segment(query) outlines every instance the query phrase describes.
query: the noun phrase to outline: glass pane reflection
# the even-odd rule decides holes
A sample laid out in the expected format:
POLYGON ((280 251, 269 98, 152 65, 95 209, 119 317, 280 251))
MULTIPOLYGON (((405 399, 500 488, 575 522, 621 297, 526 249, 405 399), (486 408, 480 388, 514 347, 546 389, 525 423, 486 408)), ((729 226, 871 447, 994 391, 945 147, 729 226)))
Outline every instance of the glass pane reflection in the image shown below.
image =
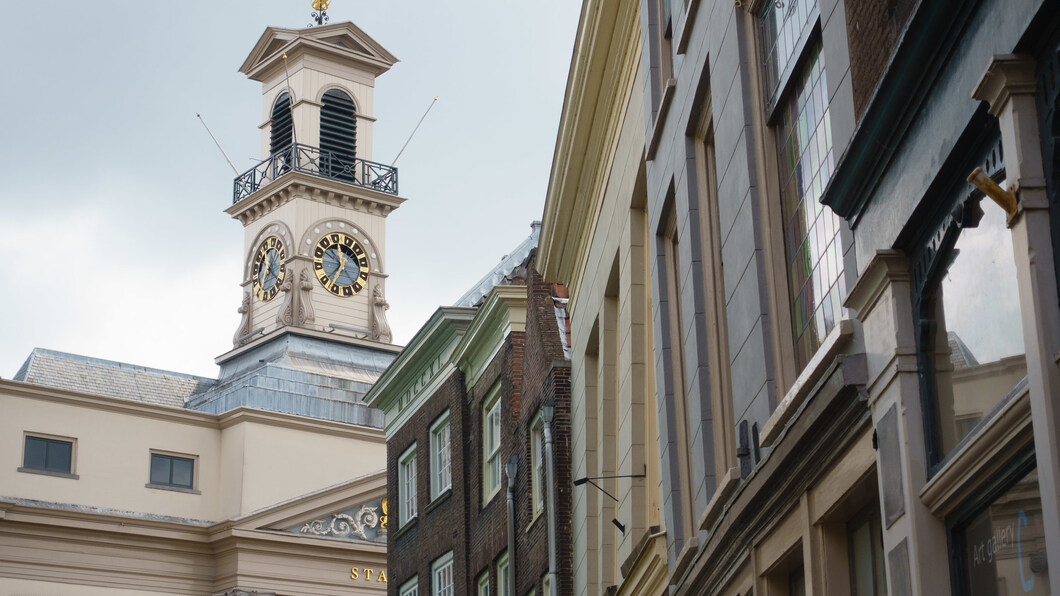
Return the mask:
POLYGON ((985 214, 978 228, 963 230, 950 256, 951 262, 941 281, 936 298, 936 317, 934 329, 934 366, 939 432, 943 454, 949 453, 1026 375, 1026 368, 1016 275, 1010 234, 1006 227, 1004 211, 984 201, 985 214))

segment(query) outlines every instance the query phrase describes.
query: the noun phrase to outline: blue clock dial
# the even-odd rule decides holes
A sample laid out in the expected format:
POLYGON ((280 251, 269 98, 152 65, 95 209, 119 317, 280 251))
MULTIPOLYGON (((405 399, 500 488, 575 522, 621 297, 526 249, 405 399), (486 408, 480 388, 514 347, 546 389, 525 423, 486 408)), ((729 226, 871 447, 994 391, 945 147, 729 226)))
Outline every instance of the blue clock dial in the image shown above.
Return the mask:
POLYGON ((338 232, 326 235, 320 239, 314 250, 314 268, 317 278, 326 290, 335 296, 350 297, 360 292, 366 285, 368 279, 369 265, 368 255, 358 241, 348 234, 338 232))
POLYGON ((283 241, 274 236, 269 236, 260 244, 255 252, 251 272, 251 279, 255 296, 261 301, 268 301, 276 296, 285 277, 285 265, 286 253, 283 241))

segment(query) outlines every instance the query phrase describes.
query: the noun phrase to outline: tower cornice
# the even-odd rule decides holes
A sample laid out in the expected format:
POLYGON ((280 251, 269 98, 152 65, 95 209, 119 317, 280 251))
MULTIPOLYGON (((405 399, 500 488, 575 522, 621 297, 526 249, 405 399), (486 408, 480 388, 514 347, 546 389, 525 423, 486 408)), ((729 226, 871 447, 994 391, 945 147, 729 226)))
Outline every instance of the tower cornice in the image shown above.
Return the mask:
POLYGON ((268 27, 238 70, 253 80, 263 81, 265 74, 282 61, 285 53, 290 57, 302 52, 323 54, 338 63, 355 64, 377 76, 388 70, 398 59, 363 31, 351 22, 342 22, 324 26, 299 29, 268 27))
POLYGON ((345 207, 353 210, 385 217, 404 202, 405 198, 367 188, 300 172, 288 172, 229 207, 224 211, 245 225, 255 221, 296 197, 300 197, 325 204, 345 207))

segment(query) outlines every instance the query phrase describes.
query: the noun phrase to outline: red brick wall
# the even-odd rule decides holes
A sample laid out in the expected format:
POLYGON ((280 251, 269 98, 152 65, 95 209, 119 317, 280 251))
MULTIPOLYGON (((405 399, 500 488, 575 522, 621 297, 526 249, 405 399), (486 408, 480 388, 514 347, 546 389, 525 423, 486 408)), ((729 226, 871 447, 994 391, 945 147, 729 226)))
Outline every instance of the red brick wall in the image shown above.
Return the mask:
POLYGON ((458 451, 464 443, 460 430, 466 426, 468 413, 463 388, 462 374, 458 371, 451 375, 435 393, 387 443, 387 456, 389 508, 394 520, 398 519, 399 504, 397 492, 398 482, 398 459, 414 442, 417 447, 417 519, 408 527, 390 528, 388 543, 388 593, 397 595, 401 585, 415 575, 419 576, 420 593, 429 593, 431 562, 452 549, 454 556, 454 587, 457 594, 470 593, 464 569, 466 537, 464 531, 467 524, 466 512, 461 505, 465 500, 465 469, 457 465, 458 451), (430 425, 447 409, 449 410, 451 443, 454 449, 452 467, 452 492, 447 496, 441 496, 433 506, 430 502, 430 425))
POLYGON ((856 118, 859 122, 895 49, 899 35, 904 31, 916 2, 912 0, 844 0, 847 24, 851 79, 856 118))
POLYGON ((418 573, 421 594, 429 594, 431 562, 451 549, 454 554, 454 577, 456 594, 474 594, 478 575, 488 569, 492 594, 497 594, 496 558, 507 549, 507 480, 505 475, 500 490, 486 505, 482 505, 482 403, 496 383, 500 382, 502 425, 501 458, 505 463, 513 453, 518 454, 519 466, 514 491, 516 546, 509 559, 515 572, 517 596, 536 588, 541 595, 541 579, 548 571, 547 514, 532 520, 530 423, 546 398, 556 399, 553 446, 556 469, 558 594, 571 594, 573 589, 571 544, 570 365, 564 359, 549 286, 534 272, 529 281, 526 332, 512 332, 473 387, 466 387, 461 373, 454 374, 388 443, 388 480, 393 510, 397 512, 397 459, 416 440, 418 459, 419 519, 408 529, 391 530, 389 545, 389 594, 396 594, 400 585, 418 573), (429 426, 445 409, 449 407, 453 453, 452 467, 453 493, 432 506, 429 501, 429 426))

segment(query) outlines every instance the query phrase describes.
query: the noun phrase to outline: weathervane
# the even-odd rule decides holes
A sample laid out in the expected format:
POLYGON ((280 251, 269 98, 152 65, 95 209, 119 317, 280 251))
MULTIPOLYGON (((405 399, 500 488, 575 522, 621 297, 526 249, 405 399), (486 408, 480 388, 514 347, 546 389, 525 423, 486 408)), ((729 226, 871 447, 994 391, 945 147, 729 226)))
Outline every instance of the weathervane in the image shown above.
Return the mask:
POLYGON ((312 6, 315 11, 311 13, 311 17, 315 20, 317 25, 323 25, 329 21, 329 17, 326 12, 330 3, 330 0, 312 0, 312 6))

